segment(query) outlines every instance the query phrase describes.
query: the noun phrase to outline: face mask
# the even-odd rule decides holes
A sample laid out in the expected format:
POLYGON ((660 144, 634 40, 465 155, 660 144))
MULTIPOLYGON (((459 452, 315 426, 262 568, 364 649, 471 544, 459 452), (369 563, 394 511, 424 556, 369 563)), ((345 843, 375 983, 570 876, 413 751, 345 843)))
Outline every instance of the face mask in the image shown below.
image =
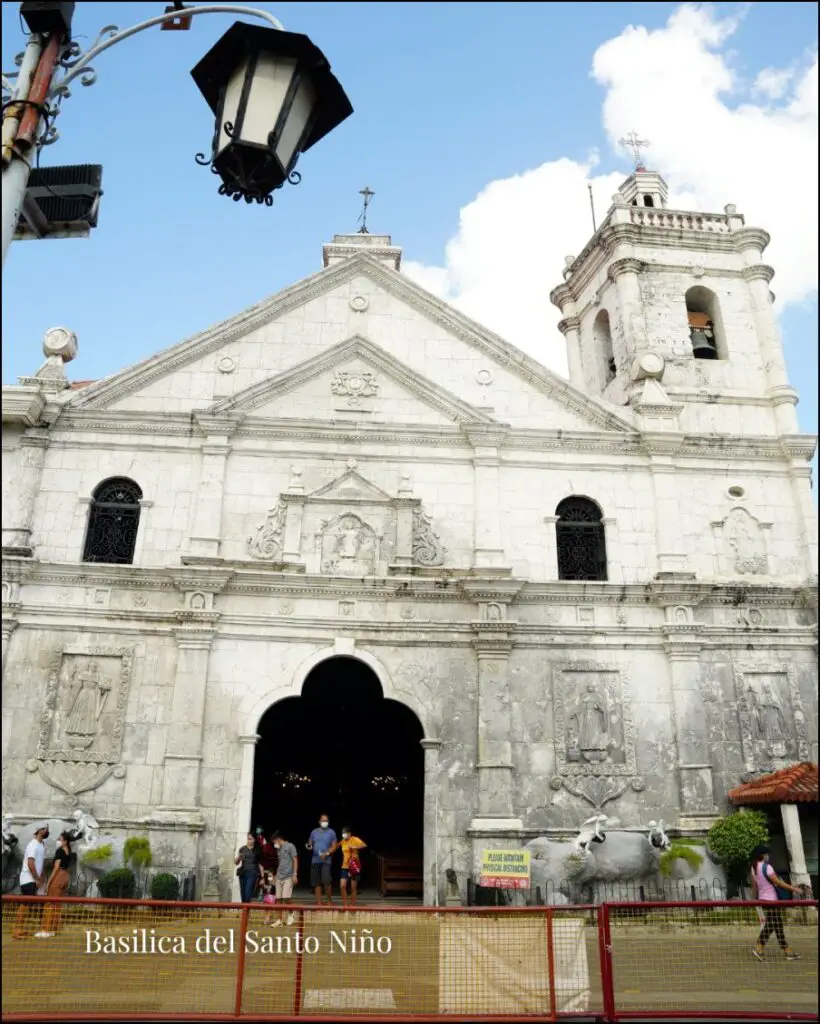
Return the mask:
POLYGON ((275 841, 274 846, 276 849, 280 849, 282 845, 280 842, 276 842, 275 841))
POLYGON ((320 821, 320 827, 323 828, 327 828, 330 822, 326 821, 320 821))
POLYGON ((343 834, 343 838, 346 839, 347 839, 350 837, 350 833, 348 832, 344 832, 343 834))

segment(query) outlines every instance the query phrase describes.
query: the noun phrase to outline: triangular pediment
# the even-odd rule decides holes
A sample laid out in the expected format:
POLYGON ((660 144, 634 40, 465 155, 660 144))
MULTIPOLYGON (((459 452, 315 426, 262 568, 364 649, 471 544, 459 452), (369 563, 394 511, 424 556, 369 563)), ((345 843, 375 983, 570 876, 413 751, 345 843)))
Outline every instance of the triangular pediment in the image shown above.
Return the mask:
MULTIPOLYGON (((340 343, 280 374, 251 386, 231 397, 214 404, 208 411, 213 414, 240 413, 246 416, 272 415, 278 418, 287 418, 287 399, 306 385, 324 376, 331 377, 335 370, 344 373, 346 367, 363 365, 390 380, 421 407, 430 409, 439 414, 444 421, 451 423, 494 424, 495 420, 485 412, 463 401, 445 389, 424 377, 363 337, 357 335, 340 343)), ((404 415, 405 422, 413 422, 412 410, 404 415)), ((356 406, 349 411, 356 416, 356 406)))
MULTIPOLYGON (((72 394, 65 404, 74 409, 107 409, 138 393, 142 394, 152 385, 194 364, 204 367, 206 359, 257 332, 262 331, 313 301, 340 289, 359 278, 366 278, 386 294, 404 304, 418 316, 443 328, 451 336, 521 382, 522 388, 547 397, 557 409, 565 409, 573 427, 633 434, 636 429, 627 414, 584 394, 565 379, 442 301, 405 276, 363 252, 321 271, 244 311, 238 315, 123 371, 72 394)), ((479 421, 488 417, 480 413, 479 421)))
POLYGON ((392 503, 394 499, 374 484, 366 479, 355 468, 351 468, 339 477, 306 496, 307 500, 320 499, 327 501, 349 501, 370 502, 376 504, 392 503))

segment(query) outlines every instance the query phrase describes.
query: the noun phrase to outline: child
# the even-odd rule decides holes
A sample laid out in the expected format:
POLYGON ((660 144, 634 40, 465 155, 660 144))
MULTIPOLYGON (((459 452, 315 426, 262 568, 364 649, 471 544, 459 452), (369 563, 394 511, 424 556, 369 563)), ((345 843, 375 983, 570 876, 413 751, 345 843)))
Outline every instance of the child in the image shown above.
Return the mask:
POLYGON ((342 841, 334 845, 330 852, 333 853, 337 847, 341 848, 343 856, 340 885, 343 907, 350 906, 355 907, 359 880, 361 873, 361 862, 359 856, 359 850, 366 848, 366 844, 359 838, 353 835, 349 826, 344 826, 342 830, 342 841), (350 899, 348 905, 348 884, 350 888, 350 899))
POLYGON ((272 872, 265 872, 262 888, 263 894, 262 904, 267 908, 264 920, 264 925, 271 926, 271 918, 272 908, 275 904, 276 900, 274 892, 275 888, 275 881, 272 872))

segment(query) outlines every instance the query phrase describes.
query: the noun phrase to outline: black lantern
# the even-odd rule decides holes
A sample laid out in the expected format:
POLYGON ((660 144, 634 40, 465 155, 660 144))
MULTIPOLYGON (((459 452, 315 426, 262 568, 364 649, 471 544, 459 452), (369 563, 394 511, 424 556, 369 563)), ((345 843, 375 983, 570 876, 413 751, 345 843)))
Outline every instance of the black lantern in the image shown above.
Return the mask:
POLYGON ((210 160, 198 153, 196 162, 209 166, 223 180, 219 192, 249 202, 273 204, 271 193, 288 181, 296 185, 301 177, 294 171, 298 157, 353 113, 350 103, 321 51, 304 35, 236 22, 192 71, 192 77, 217 118, 210 160))

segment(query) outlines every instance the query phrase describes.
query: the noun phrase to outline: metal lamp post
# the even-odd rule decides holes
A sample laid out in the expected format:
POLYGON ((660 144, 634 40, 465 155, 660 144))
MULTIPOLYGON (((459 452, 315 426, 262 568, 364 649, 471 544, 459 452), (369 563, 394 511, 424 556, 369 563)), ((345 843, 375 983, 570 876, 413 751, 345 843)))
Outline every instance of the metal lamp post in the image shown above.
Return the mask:
POLYGON ((200 14, 231 13, 262 19, 269 28, 236 22, 191 73, 216 117, 211 158, 197 154, 197 162, 208 165, 223 179, 219 191, 234 198, 273 205, 272 193, 286 182, 297 183, 300 176, 293 170, 300 155, 352 113, 351 105, 322 52, 304 35, 285 32, 280 22, 266 11, 235 4, 211 4, 167 11, 125 30, 107 25, 85 53, 69 38, 73 3, 21 4, 21 13, 32 31, 25 52, 17 58, 18 72, 3 74, 2 175, 2 257, 3 265, 24 206, 34 155, 40 147, 56 142, 60 135, 53 123, 76 78, 86 87, 97 81, 91 61, 112 46, 148 28, 189 19, 200 14))

